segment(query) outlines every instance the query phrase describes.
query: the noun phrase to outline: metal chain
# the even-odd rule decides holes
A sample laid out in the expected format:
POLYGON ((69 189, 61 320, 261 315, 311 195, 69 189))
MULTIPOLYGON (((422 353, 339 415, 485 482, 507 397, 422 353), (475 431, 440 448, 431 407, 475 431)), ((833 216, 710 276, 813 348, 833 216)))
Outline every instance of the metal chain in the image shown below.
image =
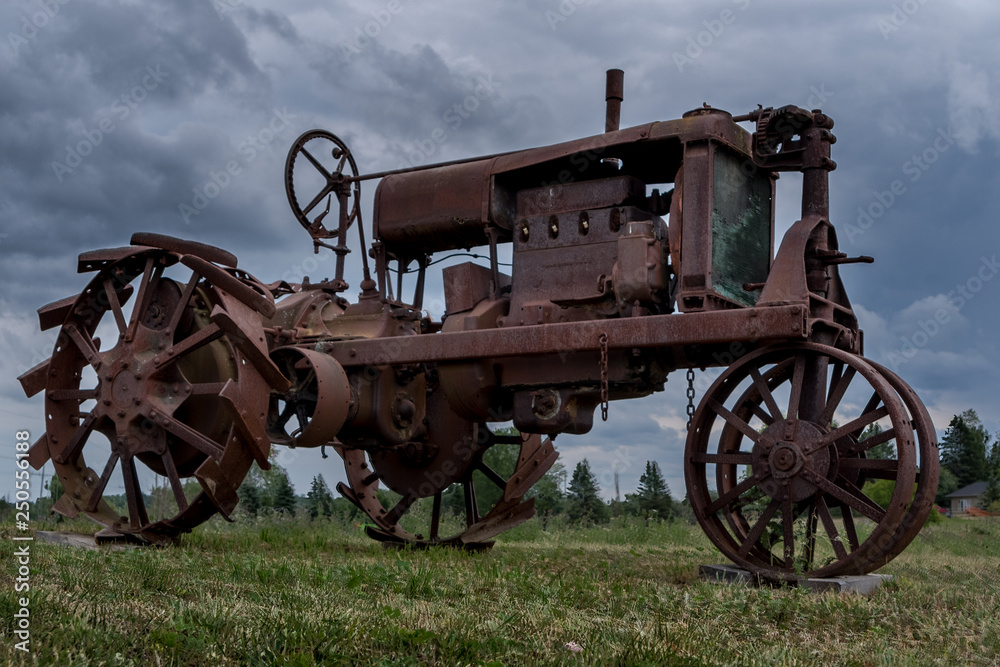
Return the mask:
POLYGON ((687 380, 688 384, 686 394, 688 399, 687 410, 688 421, 687 422, 687 430, 690 431, 692 421, 695 411, 694 400, 695 396, 694 383, 695 375, 693 367, 687 370, 687 380))
POLYGON ((603 421, 607 421, 608 417, 609 392, 608 385, 608 337, 606 333, 602 333, 599 338, 601 353, 600 369, 601 383, 601 413, 603 421))

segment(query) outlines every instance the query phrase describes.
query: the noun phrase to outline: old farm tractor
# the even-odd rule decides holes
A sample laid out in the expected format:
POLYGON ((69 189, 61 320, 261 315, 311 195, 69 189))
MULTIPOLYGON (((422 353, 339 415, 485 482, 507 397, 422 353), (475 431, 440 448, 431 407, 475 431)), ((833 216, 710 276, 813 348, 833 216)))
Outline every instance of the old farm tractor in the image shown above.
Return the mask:
POLYGON ((307 131, 290 148, 285 175, 289 204, 315 246, 335 253, 335 277, 315 282, 265 284, 237 267, 236 256, 215 247, 152 233, 136 233, 127 247, 85 252, 78 270, 94 276, 80 294, 40 308, 41 329, 60 328, 52 357, 19 378, 28 397, 44 393, 46 432, 29 451, 35 469, 51 459, 66 492, 55 508, 66 515, 83 514, 110 529, 162 544, 219 513, 228 518, 238 504, 238 489, 254 462, 267 469, 270 446, 331 447, 344 459, 347 480, 338 490, 368 516, 370 537, 393 544, 477 546, 534 515, 534 501, 525 494, 554 463, 556 435, 587 433, 598 408, 606 419, 608 403, 661 391, 671 372, 692 369, 725 368, 689 415, 684 465, 689 503, 710 540, 733 562, 762 575, 780 578, 871 572, 899 554, 920 530, 937 490, 938 462, 935 430, 922 402, 896 374, 862 356, 863 336, 839 275, 840 265, 872 259, 840 253, 827 208, 833 121, 817 109, 761 108, 739 117, 706 105, 674 120, 618 129, 623 74, 610 70, 604 133, 542 148, 363 175, 346 143, 324 130, 307 131), (774 194, 779 171, 802 173, 802 213, 774 251, 774 194), (435 255, 481 247, 490 261, 454 263, 442 271, 446 313, 436 322, 424 310, 425 283, 435 255), (357 235, 362 281, 355 302, 345 299, 349 232, 357 235), (466 514, 458 530, 444 530, 442 495, 454 484, 462 495, 466 514), (149 509, 138 480, 144 466, 171 502, 159 515, 149 509), (513 472, 502 474, 483 462, 490 447, 518 447, 513 472), (368 244, 359 186, 379 178, 368 244), (895 482, 888 506, 878 504, 863 490, 869 480, 895 482), (499 486, 499 501, 485 508, 475 494, 482 484, 499 486), (105 490, 124 486, 125 516, 105 501, 105 490), (522 436, 496 436, 487 424, 512 421, 522 436), (432 507, 418 516, 407 513, 420 498, 432 507))

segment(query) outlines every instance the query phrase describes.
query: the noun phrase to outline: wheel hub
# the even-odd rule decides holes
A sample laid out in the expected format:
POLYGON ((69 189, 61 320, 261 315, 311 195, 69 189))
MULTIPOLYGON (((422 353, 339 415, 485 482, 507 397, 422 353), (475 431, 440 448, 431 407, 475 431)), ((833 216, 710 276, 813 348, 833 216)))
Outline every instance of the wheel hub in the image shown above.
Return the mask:
POLYGON ((174 364, 161 369, 153 369, 151 350, 160 349, 166 332, 154 332, 140 326, 133 341, 123 341, 106 355, 98 381, 96 414, 113 422, 120 453, 134 455, 149 452, 160 456, 166 447, 166 432, 149 418, 151 414, 170 415, 191 391, 190 385, 174 364))
POLYGON ((778 500, 790 499, 795 503, 815 495, 817 488, 808 478, 807 473, 827 477, 831 470, 832 448, 827 446, 811 452, 807 449, 809 444, 824 433, 818 426, 808 421, 794 419, 774 423, 762 432, 758 442, 753 451, 753 469, 755 473, 769 475, 773 483, 765 483, 761 486, 769 496, 778 500))

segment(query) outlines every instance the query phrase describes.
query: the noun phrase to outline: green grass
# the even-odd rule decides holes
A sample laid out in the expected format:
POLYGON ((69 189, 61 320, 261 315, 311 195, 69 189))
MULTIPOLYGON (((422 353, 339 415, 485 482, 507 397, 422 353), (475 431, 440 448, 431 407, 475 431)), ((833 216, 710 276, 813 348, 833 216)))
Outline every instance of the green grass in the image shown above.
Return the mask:
MULTIPOLYGON (((763 665, 1000 664, 1000 520, 952 521, 927 527, 907 551, 883 570, 897 579, 870 597, 702 583, 697 578, 698 564, 724 562, 696 526, 617 521, 607 528, 574 529, 551 525, 546 533, 535 520, 508 533, 489 553, 473 554, 453 550, 387 551, 363 536, 354 524, 263 519, 231 525, 213 520, 173 548, 94 552, 42 543, 32 544, 31 583, 32 653, 26 657, 13 650, 12 615, 16 611, 11 558, 5 558, 0 615, 3 661, 15 664, 148 665, 457 665, 594 664, 763 665), (573 640, 585 649, 573 654, 563 646, 573 640)), ((88 524, 35 525, 35 529, 80 529, 88 524)), ((12 546, 10 527, 3 528, 0 541, 12 546)))

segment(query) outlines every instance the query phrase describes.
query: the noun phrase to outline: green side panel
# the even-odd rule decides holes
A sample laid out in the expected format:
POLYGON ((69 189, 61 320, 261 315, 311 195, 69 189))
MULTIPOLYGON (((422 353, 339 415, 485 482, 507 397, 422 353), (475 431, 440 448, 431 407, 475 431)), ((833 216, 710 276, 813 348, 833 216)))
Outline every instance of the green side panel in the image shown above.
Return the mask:
POLYGON ((746 306, 754 306, 760 294, 760 290, 750 292, 743 289, 745 283, 761 283, 766 280, 771 262, 771 212, 772 206, 771 183, 769 176, 757 169, 753 175, 747 175, 741 167, 748 159, 717 148, 714 161, 714 195, 712 219, 712 288, 722 296, 746 306))

